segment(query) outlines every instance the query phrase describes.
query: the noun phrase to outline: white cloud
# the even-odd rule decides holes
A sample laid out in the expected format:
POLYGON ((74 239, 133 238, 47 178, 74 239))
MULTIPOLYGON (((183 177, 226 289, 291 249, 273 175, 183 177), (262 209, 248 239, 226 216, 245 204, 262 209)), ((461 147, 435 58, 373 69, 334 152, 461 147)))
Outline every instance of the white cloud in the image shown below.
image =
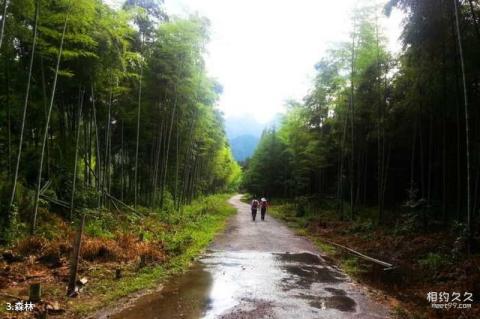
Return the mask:
MULTIPOLYGON (((338 42, 347 39, 351 27, 350 13, 357 0, 182 0, 165 0, 165 5, 169 14, 184 16, 196 12, 209 18, 211 22, 211 41, 208 47, 207 68, 210 75, 218 79, 225 88, 218 107, 228 116, 252 114, 260 121, 267 122, 277 113, 283 111, 284 101, 289 98, 300 99, 307 93, 314 73, 313 67, 331 43, 338 42)), ((390 19, 385 19, 385 26, 392 50, 399 50, 400 23, 402 16, 397 10, 390 19)))

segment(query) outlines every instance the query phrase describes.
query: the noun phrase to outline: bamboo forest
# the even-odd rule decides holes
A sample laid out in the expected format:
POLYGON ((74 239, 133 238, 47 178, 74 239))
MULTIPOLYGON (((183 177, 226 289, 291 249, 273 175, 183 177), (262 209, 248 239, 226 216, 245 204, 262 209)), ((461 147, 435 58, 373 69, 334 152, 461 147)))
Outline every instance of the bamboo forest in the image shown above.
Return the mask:
POLYGON ((480 0, 350 0, 338 3, 310 0, 288 1, 152 0, 0 0, 0 318, 383 318, 480 318, 480 19, 480 0), (306 73, 311 74, 304 90, 290 95, 306 73), (394 17, 399 17, 398 36, 391 36, 394 17), (248 119, 234 122, 232 114, 241 114, 248 119), (188 15, 178 13, 189 5, 188 15))

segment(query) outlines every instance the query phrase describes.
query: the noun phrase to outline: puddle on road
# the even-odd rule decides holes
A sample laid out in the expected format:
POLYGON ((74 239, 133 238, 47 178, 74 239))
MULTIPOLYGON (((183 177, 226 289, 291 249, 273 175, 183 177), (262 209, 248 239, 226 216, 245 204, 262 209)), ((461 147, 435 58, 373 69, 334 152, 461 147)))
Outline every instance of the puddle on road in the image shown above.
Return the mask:
POLYGON ((198 264, 192 267, 186 274, 179 276, 173 277, 161 292, 150 294, 140 298, 135 302, 134 306, 126 309, 120 313, 109 317, 115 319, 157 319, 170 318, 174 319, 178 318, 193 319, 201 318, 206 308, 208 309, 210 302, 209 297, 213 281, 210 273, 204 270, 202 266, 198 264))
POLYGON ((289 290, 299 288, 310 289, 312 284, 319 283, 338 283, 346 280, 345 275, 322 261, 317 255, 307 253, 291 254, 276 254, 277 259, 283 262, 281 266, 290 276, 284 277, 282 284, 284 290, 289 290))
POLYGON ((240 313, 249 318, 257 316, 288 317, 292 314, 304 314, 303 318, 308 318, 310 314, 323 312, 334 316, 328 311, 355 312, 356 302, 347 296, 344 290, 326 286, 327 284, 340 285, 347 277, 328 265, 316 255, 307 253, 285 254, 258 252, 218 252, 210 251, 185 274, 172 278, 162 291, 142 297, 130 307, 109 318, 118 319, 158 319, 237 318, 240 313))
POLYGON ((344 296, 346 295, 346 291, 342 290, 343 289, 338 289, 330 287, 326 287, 325 290, 332 293, 333 295, 340 296, 344 296))
POLYGON ((313 264, 317 265, 320 264, 321 260, 318 256, 310 253, 304 252, 302 253, 279 253, 273 254, 280 260, 286 262, 293 262, 307 264, 313 264))
POLYGON ((333 288, 332 287, 328 287, 326 288, 325 289, 325 290, 332 293, 332 295, 337 296, 344 296, 348 293, 345 290, 333 288))
POLYGON ((296 276, 292 278, 287 278, 286 282, 290 285, 294 282, 294 285, 301 286, 305 288, 309 288, 311 284, 320 282, 323 283, 333 283, 340 282, 345 280, 345 276, 338 272, 330 269, 326 267, 318 267, 299 265, 288 265, 283 268, 289 273, 296 276))

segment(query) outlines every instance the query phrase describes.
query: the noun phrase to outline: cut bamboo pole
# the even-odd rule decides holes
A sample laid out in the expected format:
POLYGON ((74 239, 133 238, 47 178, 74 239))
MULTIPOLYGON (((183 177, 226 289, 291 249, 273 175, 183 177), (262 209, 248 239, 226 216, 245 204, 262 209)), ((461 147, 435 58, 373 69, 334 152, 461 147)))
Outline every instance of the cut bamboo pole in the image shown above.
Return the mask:
POLYGON ((380 265, 386 267, 385 270, 394 268, 395 267, 391 264, 374 258, 363 254, 350 248, 325 239, 321 239, 321 241, 323 241, 327 243, 343 249, 357 256, 369 261, 380 265))

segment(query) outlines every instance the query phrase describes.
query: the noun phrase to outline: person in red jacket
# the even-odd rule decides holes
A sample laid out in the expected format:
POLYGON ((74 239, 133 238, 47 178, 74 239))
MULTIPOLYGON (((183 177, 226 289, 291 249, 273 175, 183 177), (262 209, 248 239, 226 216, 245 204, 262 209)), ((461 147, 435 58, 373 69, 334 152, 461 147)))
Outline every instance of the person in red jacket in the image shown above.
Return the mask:
POLYGON ((260 203, 261 211, 261 220, 263 221, 265 220, 265 216, 268 205, 266 198, 262 198, 260 203))

